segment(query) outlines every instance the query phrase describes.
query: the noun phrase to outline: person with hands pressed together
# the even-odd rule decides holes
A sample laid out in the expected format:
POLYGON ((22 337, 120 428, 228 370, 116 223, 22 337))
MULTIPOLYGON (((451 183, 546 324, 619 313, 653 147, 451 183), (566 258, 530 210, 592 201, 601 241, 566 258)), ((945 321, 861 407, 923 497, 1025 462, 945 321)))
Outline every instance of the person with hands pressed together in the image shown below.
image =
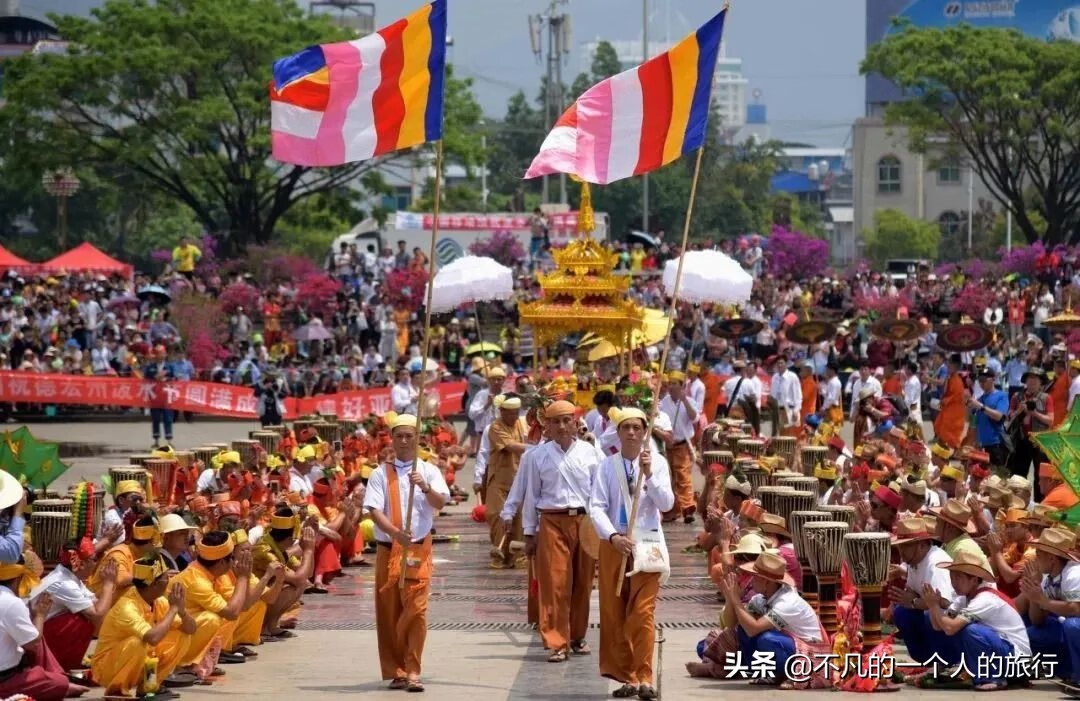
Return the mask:
POLYGON ((189 648, 197 627, 196 621, 186 610, 186 590, 177 582, 169 589, 170 577, 167 563, 158 554, 141 559, 135 563, 132 588, 116 602, 103 619, 91 665, 92 677, 104 688, 107 695, 132 696, 154 692, 156 699, 175 698, 175 694, 157 689, 158 685, 186 685, 193 681, 191 675, 173 675, 174 671, 189 648), (148 679, 147 661, 152 658, 156 661, 156 668, 152 664, 153 679, 148 679))
MULTIPOLYGON (((237 623, 230 637, 222 642, 225 653, 238 654, 246 658, 257 657, 257 653, 247 646, 261 644, 261 633, 269 603, 274 601, 280 595, 283 584, 282 567, 279 563, 271 563, 261 575, 255 575, 253 571, 248 573, 248 592, 243 609, 237 619, 237 623)), ((234 592, 238 575, 230 570, 215 581, 215 589, 225 598, 230 598, 234 592)), ((252 549, 245 530, 237 529, 230 533, 235 545, 236 551, 250 553, 252 549)))
POLYGON ((131 530, 131 542, 122 542, 110 548, 99 560, 95 571, 87 580, 87 587, 100 599, 103 595, 103 587, 102 570, 107 563, 114 562, 116 571, 114 589, 117 600, 126 593, 132 582, 132 571, 135 561, 145 556, 154 549, 154 543, 158 530, 152 517, 144 516, 135 522, 131 530))
POLYGON ((1030 532, 1023 521, 1027 514, 1026 510, 1018 508, 1011 508, 1006 512, 1004 527, 1001 531, 990 533, 985 540, 990 562, 997 575, 997 586, 1007 595, 1015 597, 1020 594, 1020 580, 1027 564, 1037 558, 1037 551, 1033 548, 1030 532))
MULTIPOLYGON (((990 659, 998 660, 997 664, 975 665, 973 682, 977 691, 997 691, 1005 688, 1009 680, 1004 674, 1007 669, 1020 669, 1019 665, 1008 665, 1007 659, 1030 658, 1032 652, 1024 624, 1011 599, 993 586, 994 576, 982 560, 968 552, 961 551, 952 562, 937 563, 936 567, 948 571, 953 589, 956 595, 947 612, 941 605, 929 604, 928 611, 933 629, 944 633, 955 641, 954 645, 970 670, 972 661, 990 659)), ((931 601, 939 594, 929 581, 923 584, 923 601, 931 601)))
POLYGON ((231 638, 248 598, 252 560, 250 552, 241 551, 234 554, 235 543, 230 534, 223 531, 212 531, 204 535, 197 547, 197 559, 175 578, 186 589, 186 610, 197 621, 197 629, 192 638, 190 647, 181 664, 204 681, 214 672, 217 660, 227 663, 243 663, 245 658, 240 654, 222 652, 223 647, 231 638), (235 587, 229 599, 224 598, 216 586, 217 580, 231 570, 236 574, 235 587))
POLYGON ((271 517, 268 528, 252 551, 254 573, 262 578, 275 562, 284 566, 280 595, 274 601, 268 602, 266 615, 263 622, 262 640, 292 638, 295 634, 279 625, 283 614, 298 606, 301 597, 314 570, 314 553, 317 537, 314 527, 306 525, 301 528, 301 535, 298 546, 294 546, 297 517, 288 506, 279 506, 271 517))
MULTIPOLYGON (((898 630, 898 635, 904 642, 912 659, 921 666, 936 654, 950 664, 958 660, 958 653, 952 640, 932 627, 923 585, 928 583, 936 594, 930 601, 946 608, 955 597, 948 573, 937 566, 941 563, 951 562, 951 558, 935 544, 924 520, 916 517, 902 520, 898 523, 892 541, 906 570, 906 582, 904 587, 893 585, 889 587, 888 596, 893 605, 893 620, 898 630)), ((889 582, 896 581, 895 577, 889 576, 889 582)))
POLYGON ((589 513, 600 541, 599 564, 600 640, 599 666, 601 675, 623 684, 613 693, 617 699, 636 695, 642 699, 654 699, 652 659, 655 639, 654 612, 661 582, 661 573, 637 571, 627 576, 634 564, 635 540, 662 541, 661 514, 672 507, 674 500, 666 460, 643 449, 647 423, 645 413, 634 408, 617 411, 613 419, 617 425, 621 447, 620 453, 606 457, 601 463, 592 485, 589 513), (633 532, 628 536, 628 525, 639 474, 645 478, 633 532), (621 580, 621 593, 615 593, 621 580))
POLYGON ((1037 553, 1034 561, 1028 563, 1020 581, 1021 594, 1016 600, 1017 609, 1024 615, 1027 622, 1027 631, 1033 654, 1056 655, 1058 676, 1075 686, 1080 668, 1080 563, 1074 553, 1076 540, 1071 533, 1055 528, 1046 528, 1032 544, 1037 553))
POLYGON ((775 663, 775 676, 755 678, 751 683, 779 686, 783 689, 793 688, 790 680, 782 679, 788 658, 796 653, 796 639, 809 643, 819 643, 827 639, 815 611, 799 594, 786 570, 786 563, 780 555, 764 552, 753 562, 740 565, 738 569, 752 575, 751 586, 755 594, 748 605, 741 602, 742 591, 734 572, 727 573, 720 582, 726 605, 733 610, 737 624, 737 633, 743 660, 751 660, 762 654, 771 656, 775 663))
POLYGON ((565 662, 570 652, 584 656, 591 652, 585 641, 595 567, 596 532, 587 514, 593 479, 599 464, 600 454, 592 445, 578 438, 576 407, 568 401, 558 400, 545 408, 546 430, 551 440, 529 451, 532 467, 529 471, 522 511, 527 556, 536 555, 536 572, 539 582, 540 632, 545 648, 551 651, 547 661, 555 663, 565 662))
POLYGON ((421 680, 421 661, 427 630, 427 610, 432 572, 431 533, 435 516, 450 497, 449 490, 437 467, 417 457, 418 422, 415 416, 404 414, 395 417, 390 426, 394 459, 371 473, 364 499, 364 507, 374 520, 377 551, 375 587, 376 623, 382 679, 390 680, 390 688, 420 692, 425 689, 421 680), (413 497, 411 515, 404 515, 409 506, 411 492, 413 497))

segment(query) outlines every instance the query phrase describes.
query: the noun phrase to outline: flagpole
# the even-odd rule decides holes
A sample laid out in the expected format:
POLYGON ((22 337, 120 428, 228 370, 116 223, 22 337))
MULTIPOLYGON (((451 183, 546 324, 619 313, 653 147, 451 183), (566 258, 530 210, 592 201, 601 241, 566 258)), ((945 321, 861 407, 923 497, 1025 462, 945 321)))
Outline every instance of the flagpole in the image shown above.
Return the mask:
MULTIPOLYGON (((428 258, 428 278, 426 287, 425 318, 420 377, 417 404, 417 451, 414 457, 410 471, 410 476, 416 472, 417 468, 419 445, 419 438, 422 428, 424 410, 428 360, 429 356, 432 309, 432 299, 435 270, 436 245, 439 226, 443 169, 443 140, 436 141, 436 161, 434 191, 433 216, 428 258)), ((415 486, 410 484, 407 505, 405 528, 406 533, 411 530, 415 493, 415 486)), ((408 547, 402 549, 399 579, 399 589, 405 590, 408 547)))
MULTIPOLYGON (((659 375, 660 381, 654 390, 648 424, 641 451, 647 450, 652 432, 659 401, 662 379, 670 346, 670 339, 675 317, 682 278, 683 264, 688 243, 688 238, 704 149, 704 146, 698 148, 680 248, 680 254, 674 284, 672 290, 663 348, 660 358, 659 375)), ((626 538, 632 540, 633 532, 637 516, 640 496, 644 481, 644 472, 640 470, 634 488, 630 515, 627 528, 626 538)), ((625 573, 628 556, 623 554, 618 572, 625 573)), ((616 596, 620 596, 625 576, 620 576, 616 587, 616 596)))

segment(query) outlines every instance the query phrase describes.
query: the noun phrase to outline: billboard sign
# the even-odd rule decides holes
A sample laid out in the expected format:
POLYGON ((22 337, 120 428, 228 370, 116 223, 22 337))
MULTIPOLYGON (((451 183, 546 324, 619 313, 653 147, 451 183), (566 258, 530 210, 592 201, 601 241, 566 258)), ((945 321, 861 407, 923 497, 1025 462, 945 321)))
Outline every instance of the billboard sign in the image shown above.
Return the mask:
MULTIPOLYGON (((1049 40, 1068 40, 1080 42, 1080 0, 866 0, 866 39, 868 47, 884 38, 893 30, 892 19, 896 17, 907 19, 916 27, 942 28, 962 23, 978 27, 992 27, 1013 28, 1033 37, 1049 40)), ((877 75, 868 75, 866 87, 867 103, 878 104, 901 98, 897 87, 877 75)))

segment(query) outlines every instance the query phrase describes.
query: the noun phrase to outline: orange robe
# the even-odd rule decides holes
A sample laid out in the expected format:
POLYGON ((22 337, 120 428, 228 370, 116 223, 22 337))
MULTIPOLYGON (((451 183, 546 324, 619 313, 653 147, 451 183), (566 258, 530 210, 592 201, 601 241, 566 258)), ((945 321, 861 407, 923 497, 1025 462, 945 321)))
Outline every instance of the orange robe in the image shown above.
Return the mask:
POLYGON ((711 421, 715 420, 722 395, 723 378, 713 372, 703 372, 701 379, 705 386, 704 410, 707 421, 711 421))
POLYGON ((1057 428, 1064 420, 1068 412, 1068 396, 1071 379, 1065 374, 1056 377, 1049 390, 1049 394, 1053 402, 1054 414, 1053 428, 1057 428))
POLYGON ((1080 503, 1080 499, 1069 484, 1062 483, 1050 490, 1041 503, 1042 505, 1051 507, 1060 510, 1066 510, 1080 503))
POLYGON ((942 398, 940 412, 934 423, 935 434, 939 441, 954 449, 960 446, 965 432, 967 421, 967 409, 964 399, 964 388, 962 380, 958 374, 953 374, 948 378, 944 394, 942 398))
POLYGON ((818 392, 817 382, 812 376, 808 376, 801 379, 802 402, 801 413, 802 424, 805 423, 808 416, 816 413, 818 392))

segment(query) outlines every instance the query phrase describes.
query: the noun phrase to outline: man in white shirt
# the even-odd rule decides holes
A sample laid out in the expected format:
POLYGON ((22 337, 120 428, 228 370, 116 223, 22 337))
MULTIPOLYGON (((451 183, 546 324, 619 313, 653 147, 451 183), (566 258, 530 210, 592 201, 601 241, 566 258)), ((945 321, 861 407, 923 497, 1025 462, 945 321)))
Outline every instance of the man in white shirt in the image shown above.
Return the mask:
POLYGON ((756 595, 749 603, 764 613, 757 617, 741 599, 743 592, 733 571, 725 575, 720 586, 725 600, 725 614, 732 613, 737 625, 736 631, 743 657, 748 659, 767 655, 775 665, 770 664, 771 676, 783 688, 791 688, 790 681, 783 680, 787 659, 796 653, 796 639, 809 643, 821 642, 824 638, 824 631, 815 612, 794 587, 794 582, 786 570, 786 562, 779 554, 764 552, 752 563, 744 563, 738 566, 739 572, 752 575, 751 586, 756 595))
POLYGON ((614 404, 614 394, 609 390, 600 390, 594 394, 593 399, 594 408, 585 414, 584 420, 589 432, 599 439, 606 431, 610 422, 608 415, 614 404))
POLYGON ((859 410, 861 401, 865 398, 872 397, 875 401, 882 396, 883 390, 880 382, 872 373, 869 365, 865 360, 860 363, 858 373, 851 383, 851 395, 849 417, 854 425, 854 443, 856 447, 860 444, 862 437, 869 429, 869 419, 859 410))
POLYGON ((1020 578, 1021 594, 1016 600, 1016 608, 1028 618, 1027 632, 1032 653, 1044 655, 1055 654, 1058 664, 1057 673, 1065 679, 1074 679, 1080 665, 1080 590, 1080 562, 1076 562, 1072 552, 1075 548, 1075 538, 1071 532, 1046 527, 1032 545, 1037 554, 1033 572, 1027 572, 1020 578))
POLYGON ((661 513, 671 509, 674 503, 666 461, 661 455, 642 450, 648 425, 645 413, 635 408, 622 410, 615 416, 622 451, 603 460, 593 481, 589 510, 591 519, 600 540, 599 567, 600 634, 599 670, 602 676, 622 682, 624 695, 632 693, 640 698, 655 698, 652 663, 655 640, 654 612, 661 581, 660 572, 635 572, 628 578, 623 563, 633 558, 635 542, 662 542, 661 513), (637 512, 632 534, 627 526, 637 497, 637 512), (639 479, 644 479, 643 491, 635 492, 639 479), (620 586, 629 592, 627 599, 617 592, 620 586))
POLYGON ((416 409, 416 403, 418 399, 418 390, 412 384, 408 368, 402 368, 397 371, 397 382, 391 389, 391 404, 394 411, 399 414, 415 413, 416 409))
POLYGON ((376 627, 382 678, 391 681, 390 688, 424 691, 420 676, 423 646, 426 635, 427 604, 433 567, 430 536, 435 516, 450 497, 449 490, 438 468, 417 457, 418 443, 417 417, 408 414, 398 416, 390 425, 394 460, 371 473, 364 498, 364 510, 370 513, 374 522, 377 551, 375 590, 376 627), (405 577, 405 587, 398 586, 401 575, 405 577), (412 511, 406 515, 412 493, 412 511))
POLYGON ((819 394, 821 398, 821 413, 826 420, 838 427, 842 426, 844 414, 842 406, 842 385, 838 377, 835 365, 829 363, 826 367, 824 374, 824 381, 819 384, 819 394))
POLYGON ((494 403, 495 398, 501 394, 506 377, 506 371, 500 366, 489 366, 486 372, 488 386, 479 390, 473 397, 469 404, 468 413, 478 435, 482 434, 485 428, 491 424, 496 417, 497 408, 494 403))
POLYGON ((530 458, 534 461, 528 474, 522 511, 527 556, 536 555, 535 572, 539 580, 539 630, 545 646, 550 651, 549 662, 565 662, 570 653, 587 654, 591 653, 585 641, 595 564, 595 553, 598 549, 595 531, 588 517, 588 507, 593 479, 599 464, 599 452, 587 442, 579 440, 575 406, 567 400, 552 402, 545 410, 546 430, 551 440, 530 451, 530 458))
POLYGON ((17 694, 39 699, 61 699, 86 693, 88 688, 70 683, 64 671, 50 654, 40 630, 51 605, 51 597, 40 597, 31 611, 16 595, 20 578, 27 572, 23 564, 0 564, 0 694, 3 699, 17 694))
POLYGON ((948 573, 937 566, 941 563, 947 563, 952 560, 943 549, 933 544, 932 537, 923 518, 906 518, 897 523, 893 540, 893 547, 898 549, 901 561, 907 568, 906 586, 902 589, 892 585, 889 590, 889 598, 893 605, 893 619, 912 659, 922 665, 936 653, 950 663, 959 659, 959 654, 954 645, 942 631, 933 628, 924 598, 924 585, 928 584, 941 595, 943 605, 947 606, 955 597, 948 573))
POLYGON ((760 433, 760 380, 744 360, 736 359, 732 364, 733 376, 727 379, 722 387, 722 392, 727 401, 721 410, 726 417, 737 407, 741 409, 746 421, 753 425, 755 433, 760 433))
POLYGON ((800 424, 800 412, 802 404, 802 392, 800 379, 796 374, 788 369, 788 362, 786 357, 781 355, 775 361, 770 394, 777 404, 780 426, 773 426, 773 434, 791 435, 798 436, 801 429, 800 424))
POLYGON ((289 470, 289 479, 288 492, 298 494, 305 502, 313 491, 313 485, 310 475, 312 471, 318 464, 315 445, 308 445, 300 446, 296 452, 293 463, 289 470))
POLYGON ((706 390, 704 382, 700 379, 701 367, 698 363, 690 363, 687 367, 687 387, 686 392, 696 411, 700 414, 704 411, 705 392, 706 390))
MULTIPOLYGON (((1002 689, 1014 678, 1006 676, 1006 670, 1015 670, 1015 680, 1019 681, 1023 673, 1018 668, 1017 661, 1031 659, 1031 648, 1024 622, 1012 601, 994 586, 995 575, 977 555, 961 550, 951 563, 939 563, 937 567, 949 572, 952 586, 957 596, 949 608, 948 615, 937 602, 929 605, 929 613, 933 627, 948 636, 953 643, 951 649, 958 649, 963 660, 998 660, 998 664, 978 665, 972 672, 975 691, 992 691, 1002 689)), ((935 591, 931 584, 926 584, 923 591, 930 595, 935 591)))
POLYGON ((698 412, 685 392, 685 374, 680 371, 671 371, 667 377, 667 393, 660 402, 659 409, 670 419, 672 426, 672 441, 667 450, 667 458, 672 476, 671 480, 676 497, 674 506, 665 516, 665 521, 673 521, 681 515, 686 523, 693 523, 696 506, 693 496, 692 471, 694 460, 692 446, 698 412))
POLYGON ((919 377, 919 368, 917 363, 909 362, 904 367, 903 398, 909 410, 909 418, 921 427, 923 421, 921 412, 922 386, 919 377))

